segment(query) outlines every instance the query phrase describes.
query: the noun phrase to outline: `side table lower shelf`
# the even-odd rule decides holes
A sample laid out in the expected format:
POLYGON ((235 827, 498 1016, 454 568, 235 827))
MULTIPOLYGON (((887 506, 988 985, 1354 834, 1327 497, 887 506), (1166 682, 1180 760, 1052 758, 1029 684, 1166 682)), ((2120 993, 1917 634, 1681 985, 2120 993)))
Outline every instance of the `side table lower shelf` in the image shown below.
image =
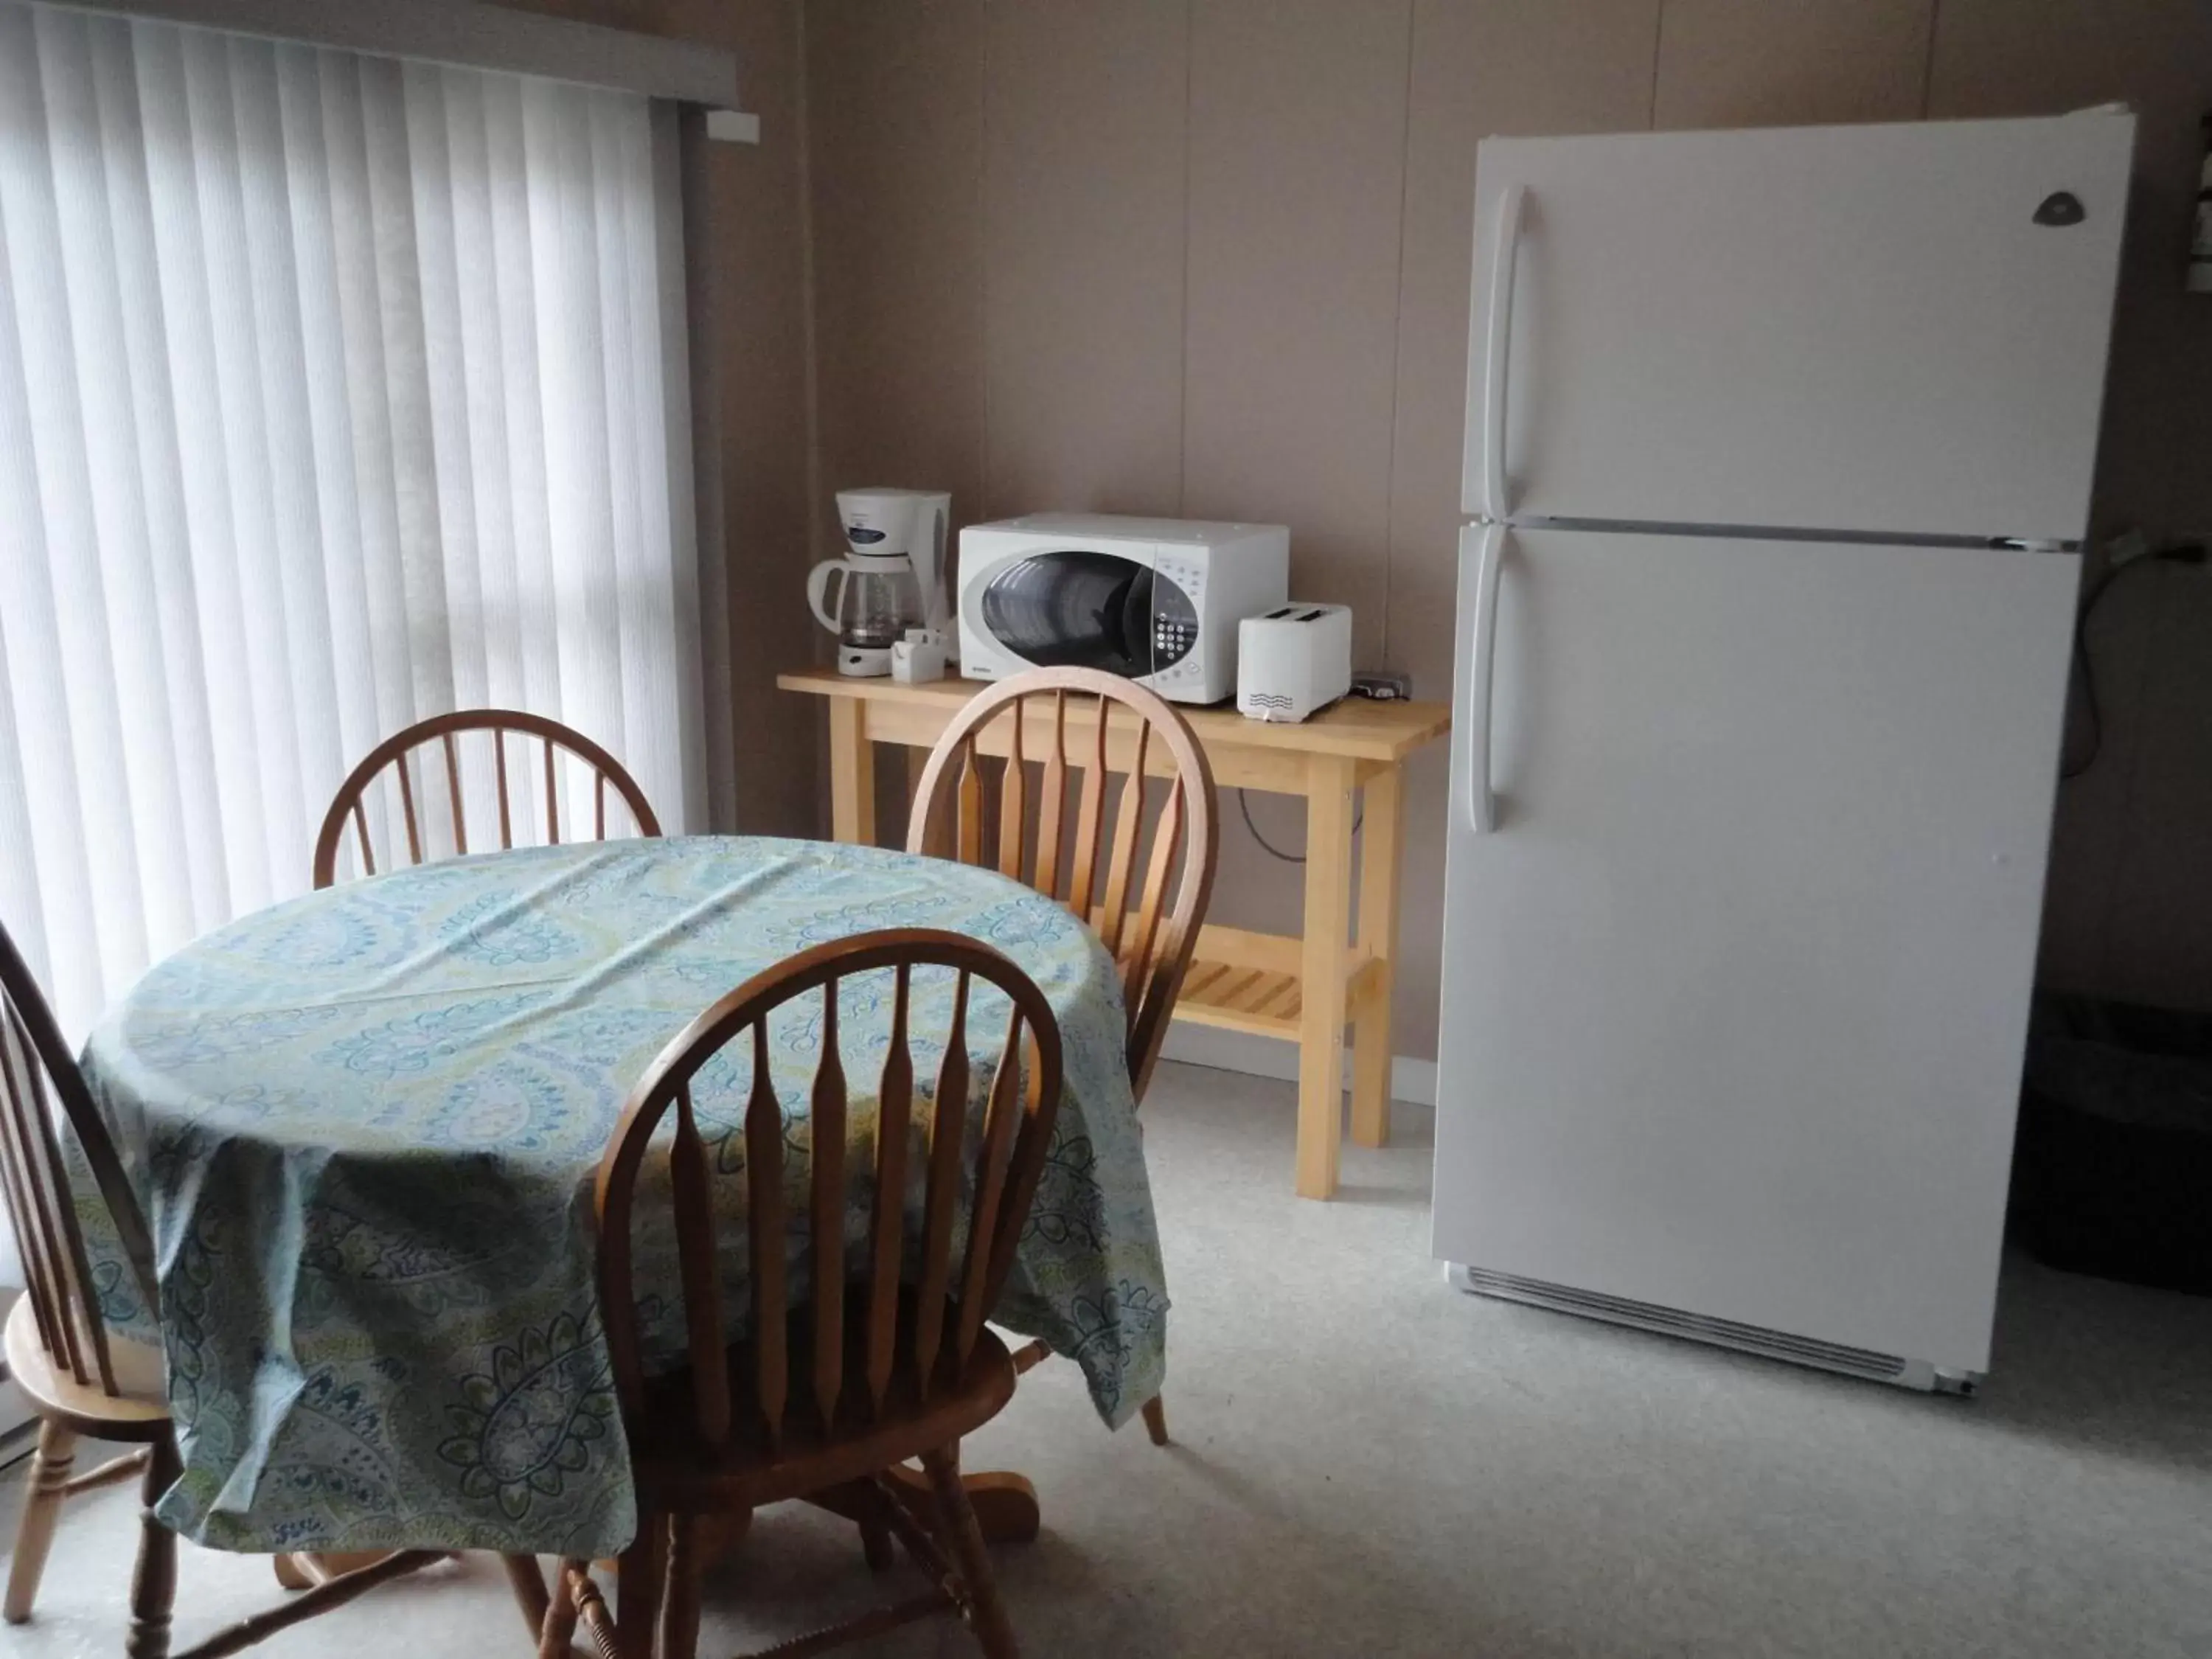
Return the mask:
MULTIPOLYGON (((1300 1037, 1304 1016, 1303 939, 1218 926, 1205 926, 1175 1010, 1176 1018, 1199 1024, 1296 1042, 1300 1037)), ((1345 1018, 1349 1020, 1382 969, 1373 952, 1355 945, 1346 952, 1345 1018)))

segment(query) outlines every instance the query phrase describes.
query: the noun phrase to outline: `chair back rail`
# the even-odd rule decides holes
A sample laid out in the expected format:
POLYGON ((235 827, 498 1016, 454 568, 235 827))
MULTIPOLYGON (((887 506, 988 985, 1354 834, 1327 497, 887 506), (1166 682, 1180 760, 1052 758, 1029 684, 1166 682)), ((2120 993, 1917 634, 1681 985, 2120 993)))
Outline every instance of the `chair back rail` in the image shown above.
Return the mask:
POLYGON ((714 1004, 665 1047, 633 1091, 602 1158, 597 1182, 599 1294, 618 1399, 627 1419, 635 1423, 646 1403, 634 1274, 637 1182, 657 1132, 673 1115, 667 1154, 696 1436, 716 1455, 741 1439, 775 1454, 799 1405, 826 1439, 878 1422, 902 1376, 921 1402, 960 1382, 1007 1275, 1037 1185, 1060 1097, 1062 1059, 1057 1024, 1041 991, 1011 960, 968 937, 935 930, 892 929, 827 943, 763 972, 714 1004), (725 1320, 709 1152, 694 1112, 693 1084, 702 1069, 731 1047, 750 1054, 751 1074, 743 1121, 751 1312, 745 1341, 732 1347, 725 1320), (848 1091, 838 1037, 838 992, 844 979, 887 969, 891 975, 890 1041, 877 1080, 878 1115, 860 1277, 846 1280, 848 1091), (772 1076, 769 1018, 789 1003, 820 997, 820 1051, 808 1093, 811 1164, 803 1209, 813 1282, 802 1307, 790 1298, 782 1103, 772 1076), (952 974, 951 1008, 926 1126, 921 1237, 915 1267, 903 1276, 910 1137, 917 1124, 911 1017, 915 971, 933 967, 952 974), (970 1000, 979 981, 1004 993, 1011 1011, 985 1097, 968 1229, 956 1239, 969 1137, 970 1000), (733 1421, 732 1400, 741 1398, 757 1421, 733 1421), (732 1356, 753 1370, 732 1389, 732 1356))
MULTIPOLYGON (((639 836, 655 837, 662 831, 641 788, 607 750, 559 721, 520 711, 486 708, 439 714, 410 726, 380 743, 342 782, 321 826, 315 850, 313 880, 318 889, 333 884, 349 828, 361 874, 375 874, 380 867, 368 807, 374 785, 389 770, 398 787, 400 824, 409 865, 423 863, 428 802, 418 787, 417 769, 434 767, 442 771, 447 809, 445 816, 457 855, 471 852, 461 739, 479 733, 488 735, 498 846, 502 850, 515 846, 519 813, 526 817, 530 794, 542 780, 544 823, 549 845, 562 842, 559 757, 565 752, 591 769, 591 841, 607 839, 609 793, 618 797, 639 836)), ((386 867, 398 864, 397 838, 386 850, 386 867)), ((584 839, 572 822, 568 839, 584 839)))
POLYGON ((1065 904, 1097 929, 1123 975, 1129 1075, 1141 1099, 1197 942, 1214 877, 1218 836, 1215 786, 1205 752, 1178 712, 1154 693, 1119 677, 1091 669, 1052 668, 1030 671, 983 690, 964 706, 935 744, 916 789, 906 849, 994 867, 1065 904), (1168 772, 1164 799, 1149 811, 1147 770, 1168 772), (1123 777, 1109 823, 1109 771, 1123 777), (1069 823, 1070 773, 1080 775, 1069 823))
POLYGON ((121 1396, 95 1292, 52 1103, 58 1100, 106 1206, 147 1308, 160 1309, 150 1239, 144 1218, 107 1130, 29 969, 4 927, 0 927, 0 1182, 39 1338, 57 1370, 112 1397, 121 1396))

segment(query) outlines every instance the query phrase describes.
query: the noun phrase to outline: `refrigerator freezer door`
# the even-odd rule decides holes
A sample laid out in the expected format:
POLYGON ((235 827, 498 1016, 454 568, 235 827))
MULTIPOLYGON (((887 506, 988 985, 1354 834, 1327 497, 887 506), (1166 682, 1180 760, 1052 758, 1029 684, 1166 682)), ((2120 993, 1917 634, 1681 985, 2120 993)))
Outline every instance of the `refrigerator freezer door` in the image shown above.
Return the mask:
MULTIPOLYGON (((1486 754, 1496 814, 1487 834, 1473 829, 1464 805, 1482 781, 1455 777, 1448 862, 1433 1244, 1437 1256, 1464 1264, 1957 1369, 1985 1370, 2078 570, 2073 554, 1519 530, 1506 532, 1498 588, 1486 754)), ((1477 527, 1463 545, 1460 721, 1471 711, 1477 527)))
POLYGON ((1491 141, 1480 148, 1464 497, 1468 514, 1917 536, 2078 540, 2086 527, 2134 126, 2132 116, 2104 114, 2042 119, 1491 141), (1491 501, 1492 409, 1503 404, 1504 503, 1491 501), (1508 341, 1504 381, 1490 373, 1489 342, 1508 341), (1515 258, 1496 258, 1519 221, 1515 258))

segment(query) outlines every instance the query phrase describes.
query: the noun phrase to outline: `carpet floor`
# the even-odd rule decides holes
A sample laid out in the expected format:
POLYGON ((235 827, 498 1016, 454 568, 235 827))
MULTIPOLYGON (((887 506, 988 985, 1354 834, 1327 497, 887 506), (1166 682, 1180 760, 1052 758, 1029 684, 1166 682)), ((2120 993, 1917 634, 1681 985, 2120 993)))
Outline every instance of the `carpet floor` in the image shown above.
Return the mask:
MULTIPOLYGON (((1292 1089, 1285 1084, 1168 1064, 1156 1079, 1146 1121, 1172 1297, 1169 1450, 1100 1427, 1071 1365, 1050 1364, 1026 1377, 1016 1404, 968 1447, 969 1467, 1020 1468, 1040 1487, 1045 1534, 996 1558, 1016 1625, 1030 1656, 1802 1656, 2201 1659, 2212 1652, 2212 1304, 2057 1273, 2023 1259, 2008 1263, 1990 1385, 1972 1402, 1926 1397, 1455 1293, 1427 1256, 1428 1114, 1400 1107, 1396 1144, 1380 1152, 1347 1147, 1341 1197, 1324 1206, 1291 1197, 1292 1089)), ((772 1510, 711 1582, 702 1656, 766 1644, 911 1586, 868 1578, 851 1531, 812 1511, 772 1510)), ((392 1587, 257 1650, 273 1657, 371 1651, 433 1658, 531 1652, 495 1562, 469 1559, 392 1587)), ((106 1491, 66 1511, 33 1623, 0 1634, 0 1653, 36 1659, 120 1652, 135 1513, 128 1492, 106 1491)), ((186 1644, 276 1595, 266 1561, 185 1551, 175 1638, 186 1644)), ((975 1651, 957 1627, 938 1622, 851 1650, 908 1659, 975 1651)), ((25 1465, 0 1480, 0 1525, 11 1539, 25 1465)))

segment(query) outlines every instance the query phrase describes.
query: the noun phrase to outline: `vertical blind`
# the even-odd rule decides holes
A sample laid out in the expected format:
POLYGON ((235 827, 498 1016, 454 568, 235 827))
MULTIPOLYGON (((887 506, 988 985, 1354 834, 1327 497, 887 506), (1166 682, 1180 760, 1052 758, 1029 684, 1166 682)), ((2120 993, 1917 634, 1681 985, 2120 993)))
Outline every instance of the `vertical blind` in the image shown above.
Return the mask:
POLYGON ((624 761, 670 830, 704 828, 708 798, 673 110, 637 96, 0 1, 0 913, 78 1032, 150 962, 212 925, 306 888, 314 831, 339 780, 378 739, 432 712, 487 705, 526 708, 572 724, 624 761))

